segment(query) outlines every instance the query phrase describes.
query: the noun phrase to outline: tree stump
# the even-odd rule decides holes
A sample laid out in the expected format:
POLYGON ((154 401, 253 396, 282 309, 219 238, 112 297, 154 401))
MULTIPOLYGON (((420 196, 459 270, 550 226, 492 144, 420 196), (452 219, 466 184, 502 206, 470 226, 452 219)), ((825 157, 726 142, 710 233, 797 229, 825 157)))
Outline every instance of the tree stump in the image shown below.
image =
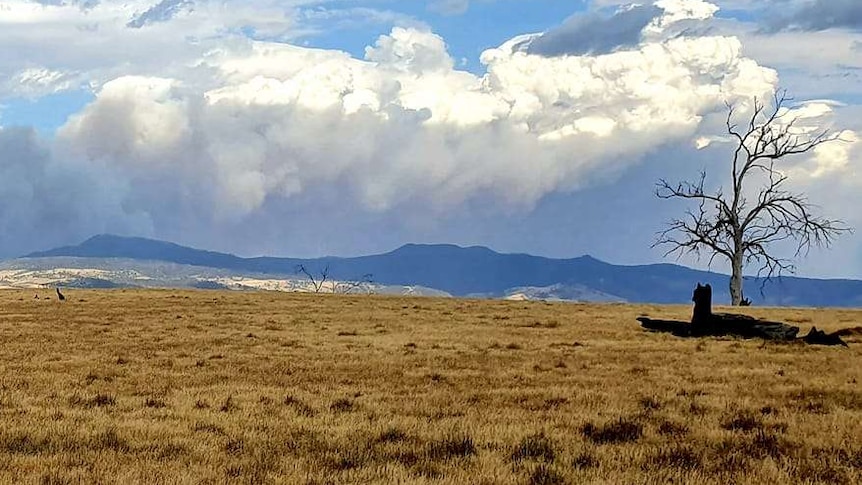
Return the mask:
POLYGON ((698 284, 693 294, 694 310, 691 325, 692 329, 691 334, 695 336, 707 335, 716 336, 732 335, 747 338, 762 338, 768 340, 786 341, 795 339, 799 331, 798 327, 782 323, 757 319, 746 315, 722 313, 712 313, 712 289, 709 284, 705 285, 698 284))
MULTIPOLYGON (((758 319, 746 315, 712 312, 712 286, 698 284, 693 294, 694 308, 691 322, 652 319, 647 317, 638 317, 642 327, 651 330, 671 333, 681 337, 718 336, 735 336, 745 338, 758 338, 775 341, 791 341, 797 339, 799 328, 788 324, 758 319)), ((840 339, 840 332, 828 334, 813 328, 810 334, 802 339, 805 343, 823 345, 848 345, 840 339)))

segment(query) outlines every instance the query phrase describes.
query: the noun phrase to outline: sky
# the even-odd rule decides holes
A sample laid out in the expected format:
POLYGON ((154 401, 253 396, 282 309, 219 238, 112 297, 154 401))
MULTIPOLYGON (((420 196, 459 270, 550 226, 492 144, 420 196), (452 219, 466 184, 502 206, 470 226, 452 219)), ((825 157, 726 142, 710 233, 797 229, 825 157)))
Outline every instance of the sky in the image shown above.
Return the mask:
MULTIPOLYGON (((805 194, 824 216, 843 220, 857 232, 843 236, 828 250, 814 250, 796 264, 803 276, 862 278, 862 182, 860 178, 862 118, 862 1, 849 0, 663 0, 635 4, 601 0, 0 0, 0 258, 79 242, 99 233, 149 237, 240 255, 349 256, 386 252, 406 243, 453 243, 554 257, 592 256, 616 264, 675 262, 652 244, 669 219, 683 215, 686 204, 655 198, 655 182, 692 179, 705 170, 712 190, 726 183, 733 146, 723 135, 728 102, 744 117, 755 99, 768 99, 784 88, 794 99, 787 105, 801 130, 829 129, 842 139, 781 163, 794 190, 805 194)), ((682 264, 707 268, 707 261, 681 259, 682 264)))

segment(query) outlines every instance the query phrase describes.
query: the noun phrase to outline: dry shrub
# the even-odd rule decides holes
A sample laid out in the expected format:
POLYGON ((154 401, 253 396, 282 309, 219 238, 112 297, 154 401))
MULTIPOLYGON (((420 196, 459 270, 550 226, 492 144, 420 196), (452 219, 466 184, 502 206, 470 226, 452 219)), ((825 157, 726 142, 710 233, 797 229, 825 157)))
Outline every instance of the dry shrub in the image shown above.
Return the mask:
POLYGON ((438 461, 459 458, 467 458, 476 454, 477 450, 473 440, 470 436, 454 434, 430 443, 427 450, 427 455, 430 459, 438 461))
POLYGON ((592 453, 588 451, 582 451, 575 455, 571 462, 572 467, 576 470, 582 470, 586 469, 599 467, 600 463, 596 457, 592 453))
POLYGON ((549 462, 553 462, 556 455, 553 445, 549 439, 542 432, 524 437, 515 448, 511 454, 510 459, 515 462, 523 460, 541 460, 549 462))
POLYGON ((688 434, 689 430, 688 426, 684 424, 677 423, 672 421, 665 420, 660 424, 658 428, 658 432, 660 435, 673 437, 678 438, 682 437, 688 434))
POLYGON ((724 417, 721 423, 723 429, 735 431, 749 432, 764 429, 764 422, 760 416, 748 410, 741 410, 734 413, 731 413, 724 417))
POLYGON ((643 465, 643 468, 648 471, 659 471, 671 468, 685 470, 692 470, 702 467, 702 456, 689 445, 673 445, 668 447, 663 447, 656 452, 647 456, 646 460, 643 465))
POLYGON ((291 408, 298 414, 303 416, 310 417, 315 414, 313 408, 301 400, 291 395, 287 395, 283 400, 283 404, 291 408))
POLYGON ((643 425, 635 420, 628 418, 620 418, 614 421, 598 426, 592 423, 588 423, 582 426, 581 432, 585 437, 598 444, 613 444, 635 442, 639 440, 643 435, 643 425))
POLYGON ((559 485, 567 483, 563 476, 558 473, 549 465, 543 463, 536 467, 530 476, 529 483, 531 485, 559 485))
POLYGON ((334 412, 339 413, 349 412, 354 410, 354 402, 347 398, 339 398, 332 402, 329 407, 330 411, 334 412))

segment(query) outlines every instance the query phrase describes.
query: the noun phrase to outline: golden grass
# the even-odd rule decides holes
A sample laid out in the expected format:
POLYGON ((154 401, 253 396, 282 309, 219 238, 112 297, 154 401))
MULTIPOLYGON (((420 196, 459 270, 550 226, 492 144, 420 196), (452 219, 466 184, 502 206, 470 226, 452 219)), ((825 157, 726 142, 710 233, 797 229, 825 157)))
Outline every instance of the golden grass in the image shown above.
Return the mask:
MULTIPOLYGON (((514 484, 598 483, 862 483, 862 346, 857 340, 847 349, 726 339, 687 340, 640 330, 636 315, 688 319, 687 306, 588 305, 331 295, 173 291, 68 291, 68 302, 34 300, 32 291, 0 291, 0 475, 1 483, 63 484, 68 483, 459 483, 514 484)), ((753 315, 832 330, 862 324, 862 310, 748 309, 753 315)))

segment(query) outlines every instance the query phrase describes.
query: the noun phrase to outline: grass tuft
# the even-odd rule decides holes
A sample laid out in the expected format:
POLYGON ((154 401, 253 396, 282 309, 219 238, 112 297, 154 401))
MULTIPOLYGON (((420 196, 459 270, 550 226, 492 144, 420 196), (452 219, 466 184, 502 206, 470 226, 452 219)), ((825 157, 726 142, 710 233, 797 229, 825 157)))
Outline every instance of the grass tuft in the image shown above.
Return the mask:
POLYGON ((298 414, 302 416, 310 417, 315 414, 314 410, 307 404, 301 400, 291 395, 287 395, 283 400, 283 404, 291 408, 298 414))
POLYGON ((355 402, 348 398, 339 398, 332 402, 329 407, 330 411, 337 413, 342 413, 354 411, 355 402))
POLYGON ((531 475, 528 483, 531 485, 561 485, 567 483, 563 476, 558 473, 550 466, 543 463, 536 467, 531 475))
POLYGON ((472 438, 466 435, 453 435, 431 442, 428 447, 427 456, 431 459, 436 461, 460 458, 468 458, 476 454, 477 450, 472 438))
POLYGON ((556 455, 553 445, 547 437, 541 432, 536 434, 530 435, 522 439, 511 453, 510 459, 515 462, 523 460, 541 460, 549 462, 553 462, 556 455))
POLYGON ((598 426, 591 423, 587 423, 581 427, 581 432, 585 437, 598 444, 613 444, 635 442, 639 440, 643 435, 643 426, 639 422, 626 418, 620 418, 615 421, 598 426))

